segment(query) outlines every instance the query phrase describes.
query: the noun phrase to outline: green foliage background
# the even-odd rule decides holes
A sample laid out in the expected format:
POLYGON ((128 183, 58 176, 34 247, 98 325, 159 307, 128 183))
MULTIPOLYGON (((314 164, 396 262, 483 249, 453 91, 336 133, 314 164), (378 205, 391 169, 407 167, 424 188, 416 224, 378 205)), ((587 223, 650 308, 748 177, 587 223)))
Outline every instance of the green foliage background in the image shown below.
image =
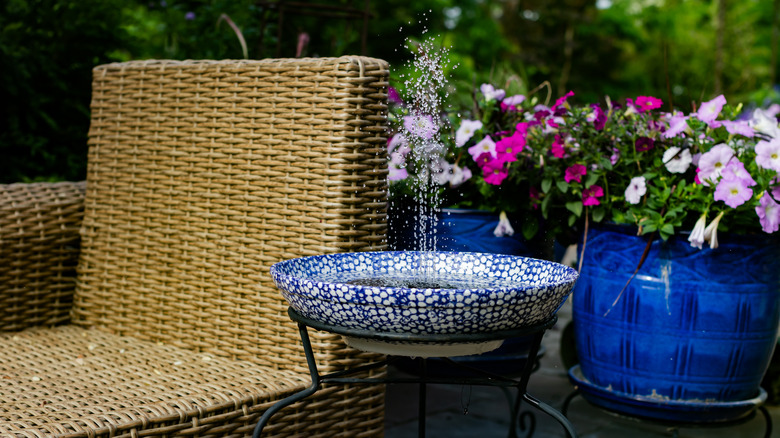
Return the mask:
MULTIPOLYGON (((721 92, 731 101, 749 101, 761 105, 770 100, 779 101, 776 89, 778 0, 414 0, 376 0, 369 3, 372 15, 368 26, 366 55, 387 59, 392 67, 392 85, 402 88, 410 56, 406 40, 433 37, 450 52, 450 88, 445 91, 448 105, 468 106, 475 88, 488 81, 516 92, 538 92, 542 100, 574 89, 578 103, 643 95, 659 96, 670 106, 686 109, 721 92)), ((226 14, 245 37, 249 58, 295 56, 298 34, 305 33, 311 38, 303 56, 336 56, 361 53, 362 21, 319 17, 287 11, 281 30, 276 15, 257 0, 168 0, 164 1, 82 0, 3 0, 0 9, 0 182, 85 178, 91 68, 102 63, 148 58, 197 59, 242 58, 243 54, 239 39, 221 15, 226 14)), ((363 8, 364 1, 320 1, 327 4, 363 8)))

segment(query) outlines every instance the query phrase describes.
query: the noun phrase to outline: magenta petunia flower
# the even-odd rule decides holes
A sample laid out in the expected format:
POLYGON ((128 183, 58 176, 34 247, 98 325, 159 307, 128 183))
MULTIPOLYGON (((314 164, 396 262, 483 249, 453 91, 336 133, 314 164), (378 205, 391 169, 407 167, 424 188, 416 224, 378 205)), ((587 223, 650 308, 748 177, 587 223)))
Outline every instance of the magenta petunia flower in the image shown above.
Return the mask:
POLYGON ((587 171, 585 166, 581 164, 574 164, 565 170, 564 180, 568 183, 572 181, 581 182, 582 176, 586 175, 587 171))
POLYGON ((402 105, 404 104, 403 100, 397 90, 397 89, 392 86, 388 88, 388 101, 391 103, 398 105, 402 105))
POLYGON ((780 227, 780 206, 769 194, 765 192, 760 199, 759 204, 755 209, 764 232, 769 233, 777 232, 780 227))
POLYGON ((495 146, 496 151, 499 156, 503 156, 506 161, 517 161, 517 154, 522 151, 526 143, 526 138, 524 134, 517 130, 513 135, 500 139, 495 146))
POLYGON ((492 185, 500 185, 508 175, 508 171, 505 165, 505 161, 500 158, 494 159, 487 162, 482 167, 485 182, 492 185))
POLYGON ((635 143, 635 147, 637 152, 644 152, 653 149, 654 145, 654 141, 652 138, 644 137, 638 137, 635 143))
POLYGON ((559 135, 555 135, 554 140, 552 144, 551 151, 552 155, 558 158, 563 158, 565 154, 564 143, 563 138, 559 135))
POLYGON ((720 95, 715 98, 707 102, 703 103, 697 112, 696 117, 700 120, 708 124, 710 124, 715 121, 720 114, 723 107, 726 103, 726 98, 722 95, 720 95))
POLYGON ((602 197, 604 194, 602 187, 594 185, 589 188, 585 189, 582 193, 582 199, 583 205, 588 206, 592 206, 599 205, 600 201, 596 198, 602 197))
POLYGON ((565 95, 558 98, 555 103, 551 108, 554 112, 556 108, 557 108, 562 105, 566 102, 568 98, 574 96, 574 91, 570 91, 565 94, 565 95))
POLYGON ((663 103, 661 99, 649 96, 638 96, 635 102, 635 106, 638 112, 643 112, 659 108, 661 107, 663 103))
POLYGON ((604 112, 598 104, 590 104, 593 111, 588 117, 588 121, 592 122, 594 124, 594 128, 599 131, 603 130, 605 126, 607 118, 604 112))
POLYGON ((750 189, 745 181, 737 178, 722 178, 716 187, 714 194, 714 199, 717 201, 724 201, 729 207, 736 208, 751 199, 753 195, 752 189, 750 189))

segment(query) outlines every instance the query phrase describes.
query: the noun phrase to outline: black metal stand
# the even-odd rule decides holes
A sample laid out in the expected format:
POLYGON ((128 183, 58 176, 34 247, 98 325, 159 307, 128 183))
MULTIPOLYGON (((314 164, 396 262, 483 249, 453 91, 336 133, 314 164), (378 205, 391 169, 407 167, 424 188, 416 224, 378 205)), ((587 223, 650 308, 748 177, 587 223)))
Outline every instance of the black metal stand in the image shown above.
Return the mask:
POLYGON ((324 382, 351 384, 361 384, 414 383, 419 384, 418 427, 418 434, 421 438, 425 437, 427 389, 427 384, 453 384, 491 386, 503 388, 516 388, 518 392, 512 411, 512 420, 508 438, 517 438, 517 428, 528 433, 524 436, 529 437, 533 434, 535 420, 529 412, 519 413, 523 400, 534 408, 549 415, 559 423, 570 438, 576 438, 577 434, 572 425, 564 415, 545 403, 538 400, 527 392, 528 382, 536 364, 536 360, 544 332, 555 324, 557 317, 555 316, 540 324, 523 328, 483 334, 420 335, 403 333, 383 333, 328 325, 306 318, 290 308, 288 312, 292 320, 297 322, 312 382, 309 387, 278 402, 268 409, 260 419, 254 430, 253 438, 260 438, 263 429, 273 415, 281 409, 315 393, 324 382), (427 358, 419 358, 421 375, 414 378, 357 378, 348 376, 379 368, 393 362, 398 357, 393 357, 347 370, 321 375, 318 370, 308 333, 308 327, 353 337, 392 342, 410 342, 435 345, 457 343, 474 343, 523 336, 534 335, 534 339, 519 378, 512 378, 487 372, 467 365, 458 363, 448 358, 440 358, 450 365, 468 370, 473 376, 440 377, 427 375, 427 358))
MULTIPOLYGON (((765 407, 762 404, 746 416, 736 420, 711 423, 699 423, 668 421, 651 418, 634 416, 630 416, 626 414, 609 410, 599 406, 595 406, 616 416, 629 420, 638 421, 645 421, 669 428, 672 434, 672 438, 677 438, 679 435, 679 429, 684 428, 720 428, 733 427, 748 422, 755 418, 757 412, 760 412, 764 418, 766 426, 763 438, 771 438, 773 427, 771 416, 765 407)), ((563 404, 561 411, 562 415, 567 415, 569 407, 574 398, 581 394, 580 389, 576 389, 568 395, 563 404)))

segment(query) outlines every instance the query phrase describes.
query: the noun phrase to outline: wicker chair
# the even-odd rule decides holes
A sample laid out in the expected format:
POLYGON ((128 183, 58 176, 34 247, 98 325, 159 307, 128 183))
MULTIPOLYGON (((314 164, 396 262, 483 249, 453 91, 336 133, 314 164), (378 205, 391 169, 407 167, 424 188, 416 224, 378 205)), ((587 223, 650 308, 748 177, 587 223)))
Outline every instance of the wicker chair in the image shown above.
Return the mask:
MULTIPOLYGON (((242 61, 146 61, 101 65, 94 70, 87 182, 83 183, 12 184, 0 187, 0 386, 0 436, 33 437, 246 436, 272 403, 305 387, 310 382, 296 327, 286 314, 286 304, 270 279, 269 265, 284 259, 320 253, 384 249, 385 239, 385 127, 388 66, 384 61, 359 57, 317 59, 242 61)), ((385 392, 383 386, 327 386, 315 396, 276 414, 263 436, 347 437, 382 436, 385 392)), ((312 332, 322 369, 334 371, 375 357, 346 347, 337 336, 312 332)))

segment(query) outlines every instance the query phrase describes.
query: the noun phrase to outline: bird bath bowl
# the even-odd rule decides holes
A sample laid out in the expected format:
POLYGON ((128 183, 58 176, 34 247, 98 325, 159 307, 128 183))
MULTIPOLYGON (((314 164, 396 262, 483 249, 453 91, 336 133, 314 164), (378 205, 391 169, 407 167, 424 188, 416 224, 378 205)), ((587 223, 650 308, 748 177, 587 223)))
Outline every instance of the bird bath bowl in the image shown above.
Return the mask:
MULTIPOLYGON (((412 335, 483 334, 516 329, 542 323, 552 318, 571 291, 579 274, 574 269, 552 262, 511 255, 457 252, 388 251, 328 254, 287 260, 273 265, 271 271, 274 281, 292 308, 304 317, 332 326, 383 333, 403 333, 412 335)), ((479 354, 498 348, 504 340, 444 343, 433 345, 424 342, 390 341, 344 336, 347 344, 359 349, 387 354, 422 357, 479 354)))

